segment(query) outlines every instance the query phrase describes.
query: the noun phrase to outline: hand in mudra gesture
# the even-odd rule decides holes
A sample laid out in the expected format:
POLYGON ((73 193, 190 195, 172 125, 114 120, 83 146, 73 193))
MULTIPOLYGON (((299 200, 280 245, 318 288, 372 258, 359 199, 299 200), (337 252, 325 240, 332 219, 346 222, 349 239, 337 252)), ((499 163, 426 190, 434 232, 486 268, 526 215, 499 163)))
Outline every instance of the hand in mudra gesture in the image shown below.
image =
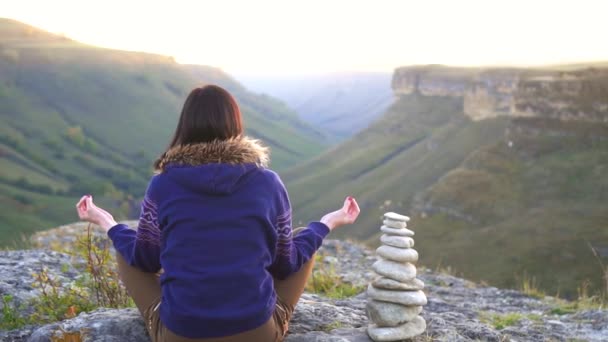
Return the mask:
POLYGON ((79 201, 76 205, 77 211, 80 219, 100 226, 106 231, 107 231, 116 224, 115 220, 111 214, 105 210, 95 205, 91 195, 84 195, 79 201))
POLYGON ((360 213, 360 209, 354 197, 349 196, 345 200, 344 204, 342 208, 333 212, 328 213, 322 217, 321 222, 325 224, 332 230, 342 225, 351 224, 355 222, 360 213))

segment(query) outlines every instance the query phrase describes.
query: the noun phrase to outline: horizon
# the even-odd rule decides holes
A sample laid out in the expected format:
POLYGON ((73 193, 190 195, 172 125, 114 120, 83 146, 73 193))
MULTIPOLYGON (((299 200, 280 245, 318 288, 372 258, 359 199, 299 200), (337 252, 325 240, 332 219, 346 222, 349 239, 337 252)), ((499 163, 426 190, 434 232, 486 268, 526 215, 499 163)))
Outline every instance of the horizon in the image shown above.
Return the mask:
POLYGON ((24 0, 7 4, 3 16, 87 44, 113 49, 144 52, 172 56, 178 63, 207 65, 217 67, 233 75, 281 77, 320 75, 336 73, 367 72, 389 73, 400 66, 438 64, 457 67, 535 67, 566 64, 589 63, 608 60, 608 46, 601 44, 603 32, 608 31, 608 23, 601 20, 608 4, 601 1, 538 1, 531 4, 524 1, 513 1, 503 8, 499 2, 472 0, 455 3, 440 0, 408 3, 390 1, 379 3, 334 1, 328 4, 317 1, 300 3, 271 0, 255 3, 235 0, 212 4, 203 4, 185 0, 169 3, 158 1, 133 1, 124 3, 114 0, 84 4, 73 0, 63 0, 52 2, 24 0), (439 21, 440 25, 427 25, 439 21), (144 16, 133 16, 145 12, 144 16), (193 43, 202 40, 204 44, 193 43))

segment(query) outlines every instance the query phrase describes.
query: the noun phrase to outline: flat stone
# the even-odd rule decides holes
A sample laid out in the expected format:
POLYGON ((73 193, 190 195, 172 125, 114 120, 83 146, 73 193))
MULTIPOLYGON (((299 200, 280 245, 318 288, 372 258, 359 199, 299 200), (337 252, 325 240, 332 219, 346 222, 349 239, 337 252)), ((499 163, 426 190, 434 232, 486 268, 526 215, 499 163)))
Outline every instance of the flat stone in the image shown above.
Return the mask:
POLYGON ((372 285, 376 288, 386 289, 391 290, 410 290, 408 291, 416 290, 420 290, 424 289, 425 284, 421 279, 415 278, 405 282, 401 282, 394 280, 390 278, 384 277, 381 276, 372 281, 372 285))
POLYGON ((406 228, 395 228, 384 225, 385 226, 380 227, 380 231, 391 235, 410 236, 414 236, 415 234, 413 230, 410 230, 406 228))
POLYGON ((384 216, 385 218, 393 221, 406 222, 410 220, 410 219, 408 216, 402 215, 392 212, 388 212, 384 214, 384 216))
POLYGON ((392 290, 378 289, 374 287, 370 284, 368 287, 367 292, 368 297, 375 300, 401 304, 408 306, 423 306, 427 304, 427 298, 423 291, 404 291, 392 290))
POLYGON ((399 262, 407 262, 414 263, 418 261, 419 256, 417 251, 413 249, 409 248, 408 249, 398 248, 391 246, 383 245, 376 249, 377 254, 385 259, 394 261, 399 262))
POLYGON ((399 229, 406 228, 407 226, 407 222, 388 220, 390 219, 385 219, 384 221, 383 219, 383 224, 389 227, 399 229))
POLYGON ((408 229, 404 228, 392 228, 385 225, 384 225, 379 229, 383 232, 390 235, 407 236, 414 236, 414 232, 408 229))
POLYGON ((372 269, 378 274, 398 281, 405 282, 415 278, 416 276, 416 268, 413 264, 409 263, 401 263, 393 261, 387 260, 382 259, 377 261, 372 265, 372 269))
POLYGON ((412 248, 414 245, 414 241, 412 238, 404 236, 399 236, 383 234, 380 239, 380 241, 384 244, 395 247, 402 248, 412 248))
POLYGON ((370 325, 368 328, 368 334, 372 340, 377 342, 392 341, 399 341, 417 336, 423 333, 426 329, 426 321, 421 316, 417 316, 411 321, 396 327, 380 327, 376 325, 370 325))
POLYGON ((390 303, 372 300, 369 300, 366 307, 368 315, 375 324, 380 327, 393 327, 411 321, 422 312, 422 306, 405 306, 400 304, 390 303))

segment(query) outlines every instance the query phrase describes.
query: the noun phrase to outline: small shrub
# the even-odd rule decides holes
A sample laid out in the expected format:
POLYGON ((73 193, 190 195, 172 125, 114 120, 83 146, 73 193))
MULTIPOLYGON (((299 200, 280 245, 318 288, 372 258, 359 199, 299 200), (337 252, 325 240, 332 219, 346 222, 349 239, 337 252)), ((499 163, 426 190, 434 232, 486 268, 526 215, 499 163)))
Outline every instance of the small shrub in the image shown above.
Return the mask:
POLYGON ((343 281, 338 274, 337 274, 332 266, 328 266, 323 263, 322 255, 318 254, 315 256, 316 260, 315 268, 312 273, 312 274, 307 283, 306 290, 310 292, 322 294, 330 298, 340 299, 354 296, 360 293, 364 290, 364 286, 357 286, 343 281))
POLYGON ((64 135, 65 138, 70 142, 79 147, 83 147, 86 139, 85 135, 81 127, 79 126, 72 126, 74 127, 69 127, 65 130, 64 135))
POLYGON ((131 298, 128 294, 125 287, 120 283, 118 273, 114 261, 114 257, 111 252, 109 241, 92 233, 92 225, 89 224, 85 235, 78 238, 76 251, 78 255, 86 260, 86 277, 83 285, 91 291, 97 305, 103 307, 119 308, 135 306, 131 298))
POLYGON ((58 321, 74 317, 81 312, 91 311, 96 308, 95 304, 91 302, 87 290, 77 285, 66 288, 62 288, 60 284, 48 274, 48 272, 44 267, 39 273, 34 275, 36 280, 33 286, 40 289, 41 295, 31 302, 34 312, 30 317, 30 322, 39 324, 58 321))
POLYGON ((2 312, 2 318, 0 321, 0 330, 10 330, 15 329, 27 324, 27 320, 18 313, 20 308, 16 306, 11 295, 3 295, 2 298, 2 305, 3 303, 2 312))

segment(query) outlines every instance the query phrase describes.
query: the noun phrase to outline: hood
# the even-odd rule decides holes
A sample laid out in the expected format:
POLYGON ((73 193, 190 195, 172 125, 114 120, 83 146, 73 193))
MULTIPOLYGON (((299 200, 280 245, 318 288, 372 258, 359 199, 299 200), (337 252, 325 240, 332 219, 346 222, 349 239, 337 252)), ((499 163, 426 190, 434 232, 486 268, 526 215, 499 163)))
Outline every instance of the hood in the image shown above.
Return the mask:
POLYGON ((226 140, 217 140, 210 142, 176 146, 170 149, 161 156, 157 163, 157 172, 164 174, 175 182, 195 191, 211 194, 223 195, 232 193, 249 178, 253 171, 267 166, 269 161, 268 148, 264 147, 259 141, 246 137, 240 137, 226 140))

